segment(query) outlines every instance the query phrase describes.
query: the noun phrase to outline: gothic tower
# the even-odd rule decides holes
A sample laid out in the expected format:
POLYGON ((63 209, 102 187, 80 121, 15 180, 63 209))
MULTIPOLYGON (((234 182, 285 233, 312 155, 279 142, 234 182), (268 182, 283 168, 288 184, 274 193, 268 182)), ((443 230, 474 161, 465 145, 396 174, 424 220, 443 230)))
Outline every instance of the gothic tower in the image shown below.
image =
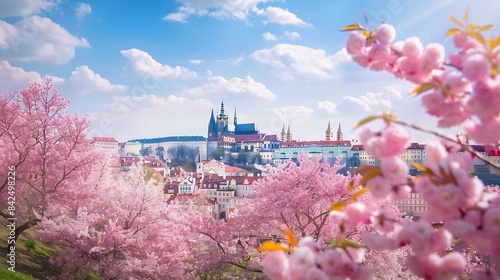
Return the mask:
POLYGON ((280 136, 280 141, 285 141, 286 139, 285 126, 283 123, 283 125, 280 136))
POLYGON ((211 115, 208 128, 208 138, 216 138, 217 136, 217 125, 215 120, 213 108, 211 114, 211 115))
POLYGON ((234 115, 234 119, 233 123, 236 130, 237 122, 236 108, 235 107, 234 115))
POLYGON ((221 105, 220 113, 217 117, 217 137, 220 137, 228 134, 228 115, 226 115, 224 109, 224 104, 222 100, 221 105))
POLYGON ((339 122, 339 125, 337 133, 337 141, 342 141, 343 139, 343 133, 341 128, 341 124, 339 122))
POLYGON ((286 141, 290 142, 291 140, 292 142, 292 135, 290 127, 290 125, 288 125, 288 128, 286 136, 286 141))
POLYGON ((330 122, 329 120, 328 124, 325 134, 325 140, 327 141, 331 141, 333 137, 333 131, 332 131, 330 122))

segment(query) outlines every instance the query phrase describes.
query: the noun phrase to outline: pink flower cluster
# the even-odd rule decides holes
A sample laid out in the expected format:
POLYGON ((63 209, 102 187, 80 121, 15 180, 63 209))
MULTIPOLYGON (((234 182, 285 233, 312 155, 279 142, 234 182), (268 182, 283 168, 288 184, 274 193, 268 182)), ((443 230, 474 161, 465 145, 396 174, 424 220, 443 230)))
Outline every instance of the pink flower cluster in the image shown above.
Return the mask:
POLYGON ((445 52, 443 46, 433 42, 424 48, 418 37, 413 37, 391 44, 395 37, 395 28, 388 24, 382 24, 370 37, 366 33, 354 32, 350 33, 346 42, 346 48, 354 61, 360 65, 376 71, 385 70, 400 78, 419 84, 426 84, 433 91, 423 96, 422 101, 427 113, 438 118, 438 126, 443 127, 450 127, 464 124, 466 131, 471 139, 487 144, 497 144, 500 137, 500 77, 497 73, 500 65, 500 46, 489 47, 489 43, 484 45, 475 38, 468 35, 464 32, 455 33, 453 40, 459 52, 451 53, 449 60, 454 70, 445 70, 445 52))
POLYGON ((263 261, 263 273, 272 280, 315 279, 320 280, 337 279, 367 280, 373 278, 373 272, 368 268, 359 266, 359 263, 363 262, 365 255, 365 249, 361 248, 347 247, 346 249, 336 248, 322 248, 311 237, 306 237, 299 241, 298 245, 290 255, 282 251, 274 251, 266 255, 263 261))

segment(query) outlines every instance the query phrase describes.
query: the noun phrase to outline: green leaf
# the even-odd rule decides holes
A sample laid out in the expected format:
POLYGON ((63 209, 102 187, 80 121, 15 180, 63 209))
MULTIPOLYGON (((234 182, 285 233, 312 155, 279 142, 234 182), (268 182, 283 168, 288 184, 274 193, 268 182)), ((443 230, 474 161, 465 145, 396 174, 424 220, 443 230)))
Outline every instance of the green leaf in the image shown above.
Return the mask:
POLYGON ((380 117, 381 116, 374 115, 370 115, 372 116, 369 116, 363 119, 355 125, 354 129, 358 128, 363 125, 372 121, 380 117))

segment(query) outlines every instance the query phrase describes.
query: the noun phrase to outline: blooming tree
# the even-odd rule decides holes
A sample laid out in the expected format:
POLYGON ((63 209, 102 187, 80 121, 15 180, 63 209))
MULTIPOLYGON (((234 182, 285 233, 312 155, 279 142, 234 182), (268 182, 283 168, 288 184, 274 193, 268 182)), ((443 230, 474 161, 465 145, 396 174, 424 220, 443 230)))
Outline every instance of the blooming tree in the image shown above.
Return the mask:
POLYGON ((462 18, 463 22, 451 17, 458 27, 450 29, 446 35, 451 36, 458 51, 449 55, 449 60, 445 60, 445 49, 441 44, 433 43, 424 47, 417 36, 393 43, 396 36, 395 28, 385 23, 373 31, 357 23, 345 27, 343 31, 352 31, 347 38, 346 48, 353 60, 361 66, 376 71, 387 71, 397 77, 417 84, 412 94, 422 96, 422 103, 429 114, 438 118, 438 127, 449 127, 460 126, 464 128, 464 135, 458 135, 456 139, 405 122, 388 112, 368 117, 359 122, 358 127, 377 119, 384 120, 385 126, 376 132, 365 128, 360 135, 360 139, 366 150, 380 162, 380 166, 363 166, 358 171, 363 177, 360 181, 351 183, 351 187, 369 191, 374 199, 356 202, 341 200, 334 203, 330 215, 341 227, 374 224, 378 233, 362 232, 360 244, 349 240, 333 240, 334 247, 320 247, 321 243, 305 238, 288 246, 271 243, 264 244, 260 249, 272 251, 264 260, 264 271, 271 279, 294 279, 294 275, 288 272, 293 269, 297 258, 306 264, 297 270, 309 273, 310 278, 327 279, 334 276, 346 279, 369 279, 374 276, 372 268, 363 266, 358 254, 348 252, 362 248, 390 252, 409 245, 411 250, 405 259, 405 266, 416 276, 426 279, 498 279, 500 260, 500 245, 496 241, 500 236, 500 194, 496 189, 485 187, 478 178, 469 174, 474 156, 481 156, 469 146, 469 140, 498 149, 500 145, 500 79, 499 75, 500 57, 500 36, 487 41, 481 33, 494 27, 469 24, 467 12, 462 18), (411 137, 407 127, 431 133, 440 137, 443 141, 426 145, 426 163, 414 166, 423 172, 412 180, 408 180, 408 166, 398 157, 409 145, 411 137), (380 214, 381 205, 386 201, 405 199, 412 190, 421 193, 429 208, 420 221, 404 220, 395 220, 380 214), (350 264, 349 270, 339 270, 338 263, 331 266, 322 262, 332 254, 350 264), (351 209, 354 204, 357 210, 353 213, 351 209))
POLYGON ((37 230, 42 241, 64 246, 65 250, 53 260, 53 264, 63 269, 62 278, 75 277, 82 280, 87 275, 95 274, 107 279, 190 279, 189 266, 184 260, 190 259, 186 241, 186 228, 176 219, 180 209, 174 205, 168 206, 163 197, 163 188, 155 185, 153 180, 145 180, 146 170, 135 165, 129 171, 114 174, 105 165, 100 175, 90 179, 97 185, 89 190, 93 195, 82 203, 75 203, 62 208, 55 205, 50 210, 51 215, 43 218, 37 230))
POLYGON ((82 194, 74 182, 83 179, 89 175, 93 165, 98 163, 99 159, 90 142, 85 136, 90 124, 87 119, 67 114, 67 109, 69 102, 60 95, 58 90, 51 86, 50 78, 46 78, 44 83, 31 83, 28 88, 18 92, 2 93, 0 97, 0 144, 2 148, 0 155, 0 168, 5 171, 9 168, 15 175, 15 184, 9 190, 7 172, 0 172, 0 193, 2 206, 7 201, 6 196, 15 196, 14 212, 7 212, 8 207, 1 207, 0 216, 8 218, 15 213, 16 223, 15 238, 25 230, 37 225, 52 203, 67 203, 80 198, 82 194))
MULTIPOLYGON (((196 243, 205 245, 191 253, 194 257, 194 265, 200 272, 207 272, 211 275, 218 271, 223 271, 225 275, 234 266, 239 277, 255 278, 261 276, 262 268, 267 274, 282 273, 289 276, 294 275, 300 279, 313 279, 311 275, 319 274, 314 270, 307 270, 316 249, 330 247, 332 239, 341 240, 350 239, 351 244, 358 244, 361 232, 373 232, 376 226, 391 228, 392 221, 399 221, 401 215, 396 207, 390 202, 384 202, 378 216, 372 219, 387 220, 384 227, 381 222, 368 222, 371 217, 364 215, 365 207, 364 201, 370 200, 370 194, 361 188, 351 186, 360 180, 360 176, 347 176, 336 173, 343 167, 337 163, 331 167, 326 160, 316 157, 309 159, 306 153, 299 157, 298 165, 294 163, 276 168, 267 167, 268 175, 253 183, 255 198, 242 207, 225 223, 197 215, 187 221, 200 238, 196 243), (300 256, 290 259, 289 269, 281 271, 277 263, 262 266, 262 254, 256 250, 261 241, 268 240, 278 248, 294 244, 287 236, 295 235, 302 237, 301 244, 307 244, 300 256), (330 214, 330 207, 339 200, 346 200, 354 202, 346 207, 348 216, 362 222, 358 225, 352 224, 353 220, 341 215, 336 216, 333 220, 330 214), (342 222, 343 226, 339 227, 337 222, 342 222), (282 233, 285 227, 288 234, 282 233), (318 247, 309 248, 315 243, 318 247)), ((343 244, 338 243, 338 254, 324 255, 323 262, 342 275, 349 275, 359 270, 349 260, 349 256, 354 257, 364 266, 374 267, 377 275, 407 278, 400 264, 405 254, 405 248, 389 253, 370 250, 360 247, 354 249, 345 247, 349 250, 348 254, 342 253, 343 244), (338 263, 338 269, 332 267, 338 263)), ((270 257, 285 256, 282 251, 270 257)), ((360 269, 358 273, 365 273, 365 269, 360 269)))

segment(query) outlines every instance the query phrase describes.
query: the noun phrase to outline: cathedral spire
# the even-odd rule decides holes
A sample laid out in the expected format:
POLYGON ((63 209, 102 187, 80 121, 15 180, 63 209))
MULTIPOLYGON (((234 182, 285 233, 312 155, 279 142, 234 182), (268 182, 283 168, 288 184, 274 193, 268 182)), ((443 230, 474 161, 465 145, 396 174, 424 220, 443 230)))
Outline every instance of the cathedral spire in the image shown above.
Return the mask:
POLYGON ((281 141, 285 141, 286 139, 285 124, 283 124, 283 125, 280 136, 281 136, 280 139, 281 141))
POLYGON ((331 124, 329 120, 328 124, 325 134, 325 139, 326 141, 330 141, 332 140, 333 132, 331 128, 331 124))
POLYGON ((338 127, 337 134, 337 141, 342 141, 343 139, 343 133, 341 128, 341 124, 340 122, 338 127))
POLYGON ((236 128, 237 122, 237 116, 236 109, 235 107, 234 114, 234 125, 236 128))
POLYGON ((224 117, 225 116, 224 109, 224 103, 222 99, 220 113, 220 117, 224 117))
POLYGON ((285 140, 289 142, 292 141, 292 135, 290 127, 290 125, 289 123, 287 132, 286 137, 287 139, 285 140))

